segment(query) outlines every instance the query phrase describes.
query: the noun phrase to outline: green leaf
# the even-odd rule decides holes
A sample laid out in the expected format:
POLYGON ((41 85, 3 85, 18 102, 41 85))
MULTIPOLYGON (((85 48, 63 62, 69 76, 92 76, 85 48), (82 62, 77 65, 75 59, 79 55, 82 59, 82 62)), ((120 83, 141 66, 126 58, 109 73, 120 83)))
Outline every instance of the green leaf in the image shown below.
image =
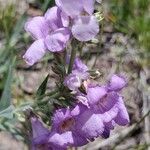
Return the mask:
POLYGON ((15 61, 15 60, 14 58, 11 62, 10 60, 10 65, 8 71, 7 78, 5 82, 4 91, 3 89, 2 95, 0 101, 0 111, 2 111, 7 108, 11 105, 11 90, 12 76, 12 72, 15 61))
POLYGON ((4 118, 12 119, 13 117, 14 106, 12 105, 9 106, 9 107, 2 111, 0 111, 0 117, 6 117, 4 118))
POLYGON ((10 41, 9 40, 10 47, 16 46, 15 45, 18 41, 21 36, 22 36, 21 33, 23 30, 24 25, 27 18, 27 16, 26 15, 22 15, 18 20, 14 28, 13 33, 11 36, 10 41))
POLYGON ((42 83, 38 89, 36 93, 36 95, 38 99, 45 94, 48 80, 49 76, 48 74, 47 76, 42 83))
POLYGON ((55 2, 54 0, 44 0, 44 3, 42 2, 43 3, 42 8, 43 11, 46 11, 48 8, 53 6, 55 2))
POLYGON ((33 104, 33 102, 26 102, 20 105, 16 108, 15 107, 15 111, 13 112, 17 113, 25 111, 27 109, 31 109, 31 107, 33 104))

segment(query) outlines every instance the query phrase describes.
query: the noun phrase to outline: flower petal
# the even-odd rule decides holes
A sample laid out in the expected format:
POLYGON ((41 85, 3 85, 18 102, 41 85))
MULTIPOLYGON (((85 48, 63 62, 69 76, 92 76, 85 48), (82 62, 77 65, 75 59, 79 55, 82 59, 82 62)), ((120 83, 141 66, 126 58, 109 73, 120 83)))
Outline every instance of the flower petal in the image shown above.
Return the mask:
POLYGON ((49 134, 49 130, 43 126, 42 122, 38 119, 38 118, 35 117, 31 118, 32 131, 33 143, 33 144, 37 145, 35 144, 39 145, 47 142, 47 141, 49 134))
POLYGON ((53 123, 53 127, 52 125, 53 129, 54 130, 55 130, 59 131, 59 127, 61 123, 65 120, 66 120, 72 116, 70 114, 71 112, 69 108, 64 109, 66 108, 64 108, 56 110, 52 119, 53 123))
POLYGON ((69 16, 66 16, 68 15, 64 12, 61 12, 60 16, 61 14, 61 19, 63 27, 69 27, 69 16))
POLYGON ((82 0, 83 6, 85 11, 91 15, 92 15, 93 11, 94 13, 94 8, 95 0, 82 0))
POLYGON ((76 99, 80 102, 82 102, 80 103, 87 107, 90 108, 89 105, 88 100, 84 94, 80 92, 78 92, 76 96, 76 99))
POLYGON ((83 6, 81 0, 55 0, 57 6, 61 8, 68 16, 74 17, 78 15, 82 12, 83 8, 83 6))
POLYGON ((23 57, 28 65, 32 65, 37 62, 44 56, 46 52, 46 48, 44 42, 44 40, 42 39, 38 39, 40 40, 36 40, 29 48, 26 52, 24 56, 23 57))
POLYGON ((78 89, 81 85, 81 80, 77 75, 73 74, 69 74, 65 79, 64 81, 64 85, 70 89, 70 90, 74 90, 73 91, 78 89))
POLYGON ((67 43, 70 38, 70 34, 71 34, 69 29, 67 28, 61 28, 57 30, 51 34, 46 37, 45 43, 47 47, 49 50, 49 51, 54 52, 58 52, 63 51, 63 50, 67 45, 67 43))
POLYGON ((73 142, 72 132, 68 131, 69 132, 66 132, 62 134, 60 134, 53 132, 50 134, 48 142, 51 143, 49 144, 54 146, 52 147, 63 148, 61 149, 66 148, 67 148, 67 146, 71 145, 73 142))
POLYGON ((39 17, 35 17, 26 22, 25 26, 25 30, 31 34, 33 38, 38 39, 44 38, 48 35, 49 29, 49 27, 44 17, 38 16, 39 17))
POLYGON ((124 87, 126 86, 126 82, 124 78, 120 76, 116 75, 113 75, 108 84, 108 89, 111 91, 116 91, 120 90, 124 87))
POLYGON ((77 56, 77 58, 75 58, 73 66, 73 70, 78 70, 82 72, 84 72, 88 71, 88 67, 81 61, 81 58, 80 60, 77 56))
POLYGON ((103 132, 101 136, 106 139, 107 138, 110 136, 110 129, 106 127, 105 127, 103 132))
POLYGON ((73 74, 79 77, 80 80, 85 80, 89 78, 89 73, 88 72, 84 72, 84 70, 79 70, 75 69, 77 70, 72 70, 72 74, 73 74))
POLYGON ((80 135, 80 133, 79 133, 75 131, 74 133, 73 131, 73 142, 72 146, 73 146, 77 147, 86 145, 88 142, 86 138, 80 135))
POLYGON ((96 36, 99 31, 99 25, 95 17, 93 16, 80 16, 82 17, 78 17, 77 20, 76 18, 72 27, 72 33, 74 37, 80 41, 87 41, 91 40, 96 36))
POLYGON ((71 116, 77 116, 85 110, 87 108, 83 105, 79 104, 77 105, 73 108, 72 108, 71 112, 71 116))
POLYGON ((116 103, 117 104, 119 100, 119 95, 115 92, 111 92, 107 94, 107 96, 101 99, 100 100, 98 103, 99 112, 104 113, 110 111, 112 111, 113 113, 113 109, 112 109, 113 107, 115 111, 114 111, 115 113, 116 109, 116 105, 117 107, 116 103))
POLYGON ((106 124, 104 125, 108 124, 107 125, 111 123, 113 119, 114 120, 115 119, 118 113, 118 109, 119 110, 117 106, 117 104, 115 104, 111 109, 105 112, 100 114, 102 119, 104 120, 102 121, 106 124))
POLYGON ((93 140, 92 139, 100 136, 104 131, 104 125, 102 120, 99 114, 95 114, 91 111, 87 109, 87 111, 86 111, 79 116, 78 118, 77 125, 76 129, 78 129, 80 134, 89 139, 89 140, 93 140))
POLYGON ((99 100, 100 102, 100 99, 104 97, 107 93, 106 89, 103 87, 97 86, 93 86, 95 87, 88 87, 87 90, 87 97, 89 104, 94 105, 92 104, 96 104, 99 100))
POLYGON ((62 27, 61 16, 61 10, 56 6, 54 7, 53 7, 47 10, 47 11, 44 16, 46 20, 47 20, 50 27, 52 31, 53 31, 61 27, 62 27))
POLYGON ((119 125, 124 126, 128 124, 129 124, 130 121, 129 116, 129 115, 126 108, 124 103, 122 97, 119 97, 119 100, 118 105, 119 111, 117 117, 115 118, 115 122, 119 125))

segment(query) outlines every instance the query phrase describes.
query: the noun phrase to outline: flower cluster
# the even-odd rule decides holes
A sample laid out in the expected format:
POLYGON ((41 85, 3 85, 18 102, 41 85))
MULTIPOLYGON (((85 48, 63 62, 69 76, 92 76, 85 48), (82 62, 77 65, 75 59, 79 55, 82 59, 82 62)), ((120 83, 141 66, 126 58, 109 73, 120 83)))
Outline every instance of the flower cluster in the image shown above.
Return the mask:
POLYGON ((99 31, 99 26, 98 22, 93 14, 94 10, 94 6, 95 0, 56 0, 56 6, 52 7, 53 8, 48 9, 44 16, 38 16, 31 19, 25 24, 25 30, 31 34, 35 41, 29 48, 23 57, 29 65, 32 65, 41 59, 48 51, 53 52, 60 52, 64 50, 68 43, 70 39, 74 37, 75 38, 80 41, 88 41, 95 37, 99 31))
MULTIPOLYGON (((70 58, 69 62, 73 62, 71 67, 71 71, 65 72, 65 77, 62 82, 63 88, 67 90, 71 96, 68 98, 73 98, 73 103, 67 107, 62 107, 56 110, 52 117, 51 129, 49 130, 39 118, 35 116, 30 117, 32 129, 32 150, 64 150, 70 147, 75 147, 82 146, 94 140, 98 137, 108 138, 111 130, 113 130, 116 125, 124 126, 129 123, 129 116, 123 101, 123 98, 120 94, 121 89, 126 86, 126 81, 124 77, 120 75, 113 75, 109 81, 109 82, 104 85, 93 83, 90 79, 90 72, 87 66, 76 56, 70 58)), ((25 30, 31 34, 35 41, 29 48, 23 57, 28 64, 32 65, 37 62, 49 51, 55 54, 61 52, 66 48, 68 43, 74 38, 79 41, 88 41, 94 38, 99 31, 99 25, 94 15, 94 8, 95 0, 55 0, 56 4, 57 5, 47 10, 44 16, 34 17, 25 24, 25 30)))
POLYGON ((83 72, 83 74, 87 71, 87 67, 83 64, 79 58, 76 58, 75 60, 73 72, 67 76, 65 81, 65 85, 67 85, 69 89, 75 91, 75 97, 76 101, 75 101, 74 105, 66 108, 57 109, 54 114, 52 118, 52 127, 50 131, 44 127, 40 121, 36 118, 32 118, 33 138, 33 145, 39 147, 44 145, 47 149, 57 150, 58 149, 65 149, 70 146, 79 147, 77 146, 82 146, 93 140, 98 137, 108 138, 111 130, 113 130, 116 125, 117 124, 121 126, 126 126, 129 122, 129 117, 125 106, 123 101, 123 97, 119 93, 122 88, 126 86, 126 80, 121 76, 117 75, 113 75, 110 80, 106 85, 93 84, 86 80, 81 80, 82 77, 80 73, 83 72), (85 91, 80 93, 79 87, 83 84, 85 91), (77 71, 81 70, 81 72, 80 72, 77 71))

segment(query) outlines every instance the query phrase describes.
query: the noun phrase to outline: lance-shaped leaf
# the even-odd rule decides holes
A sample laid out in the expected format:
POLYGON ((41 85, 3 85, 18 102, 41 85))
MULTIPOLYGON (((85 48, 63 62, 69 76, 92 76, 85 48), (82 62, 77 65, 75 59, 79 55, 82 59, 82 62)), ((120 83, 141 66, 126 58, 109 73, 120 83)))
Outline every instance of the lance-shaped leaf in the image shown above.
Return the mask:
POLYGON ((6 117, 4 118, 12 119, 13 117, 14 106, 12 105, 9 106, 9 107, 2 111, 0 111, 0 117, 6 117))
POLYGON ((9 107, 11 104, 11 90, 12 76, 12 72, 15 61, 15 59, 14 59, 10 61, 10 65, 8 70, 7 77, 5 83, 4 89, 2 93, 2 95, 0 101, 0 111, 2 111, 9 107))
POLYGON ((47 75, 47 76, 42 83, 38 89, 36 93, 37 98, 39 101, 40 97, 41 97, 45 94, 47 86, 47 82, 48 82, 49 75, 47 75))

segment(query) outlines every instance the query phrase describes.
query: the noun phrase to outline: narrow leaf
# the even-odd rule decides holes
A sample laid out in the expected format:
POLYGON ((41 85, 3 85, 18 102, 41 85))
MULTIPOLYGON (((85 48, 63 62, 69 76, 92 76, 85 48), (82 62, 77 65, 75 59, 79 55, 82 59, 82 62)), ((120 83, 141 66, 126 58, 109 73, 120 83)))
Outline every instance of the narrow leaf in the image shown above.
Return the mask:
POLYGON ((0 100, 0 111, 1 111, 7 108, 11 105, 11 90, 12 76, 13 65, 14 65, 15 60, 14 58, 11 62, 10 60, 10 65, 8 71, 7 77, 5 83, 4 89, 2 93, 1 99, 0 100))
POLYGON ((45 94, 47 86, 47 82, 48 82, 49 75, 47 75, 47 76, 42 83, 38 89, 36 93, 36 95, 38 99, 45 94))
POLYGON ((0 117, 6 117, 4 118, 12 119, 13 117, 14 106, 12 105, 9 106, 9 107, 2 111, 0 111, 0 117))

